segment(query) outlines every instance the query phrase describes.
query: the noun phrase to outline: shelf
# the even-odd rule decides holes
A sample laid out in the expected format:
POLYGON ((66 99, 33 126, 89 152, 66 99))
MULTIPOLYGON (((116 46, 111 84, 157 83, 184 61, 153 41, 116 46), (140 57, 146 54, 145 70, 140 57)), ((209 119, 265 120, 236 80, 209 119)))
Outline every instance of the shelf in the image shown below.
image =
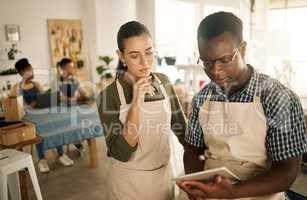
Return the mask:
POLYGON ((173 66, 178 70, 184 70, 184 83, 187 88, 189 91, 193 91, 193 93, 197 93, 201 88, 200 87, 200 83, 203 82, 206 84, 210 81, 205 72, 202 65, 194 64, 180 64, 173 66))

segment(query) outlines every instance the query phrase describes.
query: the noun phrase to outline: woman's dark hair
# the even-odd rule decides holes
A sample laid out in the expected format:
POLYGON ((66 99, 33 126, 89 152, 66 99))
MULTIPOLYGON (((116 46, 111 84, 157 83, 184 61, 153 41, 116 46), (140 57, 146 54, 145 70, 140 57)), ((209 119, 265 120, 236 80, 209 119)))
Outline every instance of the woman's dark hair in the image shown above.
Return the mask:
POLYGON ((19 74, 26 69, 31 66, 31 65, 28 60, 27 58, 23 58, 19 60, 15 63, 15 68, 16 70, 19 74))
MULTIPOLYGON (((119 30, 117 36, 117 41, 118 49, 122 52, 124 52, 124 44, 125 40, 132 37, 139 36, 145 33, 151 36, 150 32, 149 31, 145 25, 137 21, 131 21, 122 25, 119 30)), ((127 70, 127 66, 124 66, 124 65, 119 58, 119 60, 117 68, 117 70, 118 75, 121 74, 127 70)))
POLYGON ((61 67, 59 68, 64 69, 64 67, 68 64, 72 62, 72 60, 68 58, 63 58, 62 60, 57 63, 57 67, 61 67))
POLYGON ((224 33, 225 32, 230 32, 237 42, 240 43, 243 39, 242 33, 243 27, 241 19, 236 16, 232 13, 228 12, 217 12, 208 16, 202 20, 198 28, 198 32, 197 33, 198 39, 202 38, 208 40, 209 40, 218 36, 224 33))

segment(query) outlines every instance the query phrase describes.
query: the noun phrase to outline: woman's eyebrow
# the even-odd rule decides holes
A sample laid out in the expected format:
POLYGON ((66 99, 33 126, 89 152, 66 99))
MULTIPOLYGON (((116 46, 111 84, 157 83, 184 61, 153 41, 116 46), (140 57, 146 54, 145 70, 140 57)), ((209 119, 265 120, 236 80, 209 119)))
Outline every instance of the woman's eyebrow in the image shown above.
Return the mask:
POLYGON ((139 51, 130 51, 129 54, 140 53, 139 51))
MULTIPOLYGON (((140 51, 130 51, 129 54, 140 53, 140 51)), ((154 47, 150 47, 146 49, 144 50, 146 51, 154 49, 152 48, 154 47)))

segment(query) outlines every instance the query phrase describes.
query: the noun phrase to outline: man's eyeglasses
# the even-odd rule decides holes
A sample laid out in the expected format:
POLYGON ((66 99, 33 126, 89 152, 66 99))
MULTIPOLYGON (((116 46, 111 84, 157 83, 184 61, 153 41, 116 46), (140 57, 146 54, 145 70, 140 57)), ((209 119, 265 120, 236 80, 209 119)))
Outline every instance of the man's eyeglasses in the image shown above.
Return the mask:
POLYGON ((209 61, 208 59, 208 61, 204 61, 199 58, 198 59, 197 64, 202 64, 205 70, 211 70, 215 64, 218 65, 222 66, 226 66, 231 64, 233 63, 238 52, 241 44, 241 42, 236 49, 236 50, 231 58, 232 59, 230 59, 225 56, 225 57, 214 60, 209 61))

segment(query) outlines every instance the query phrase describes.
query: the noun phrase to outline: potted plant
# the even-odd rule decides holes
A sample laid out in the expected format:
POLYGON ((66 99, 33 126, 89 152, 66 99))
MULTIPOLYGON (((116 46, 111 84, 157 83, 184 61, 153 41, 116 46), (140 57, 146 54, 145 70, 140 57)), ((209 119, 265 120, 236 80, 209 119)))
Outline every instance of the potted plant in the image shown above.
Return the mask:
POLYGON ((99 56, 98 58, 102 63, 102 64, 96 67, 96 70, 99 75, 100 75, 101 79, 106 78, 112 78, 113 76, 110 69, 110 64, 113 60, 114 59, 110 56, 99 56))
POLYGON ((176 61, 176 57, 174 56, 165 56, 164 58, 167 65, 175 65, 176 61))
POLYGON ((98 58, 99 60, 102 64, 96 67, 96 70, 98 74, 100 76, 101 82, 100 80, 97 84, 97 86, 99 90, 103 89, 113 81, 113 75, 111 67, 111 63, 114 59, 110 56, 106 55, 107 56, 99 56, 98 58))
POLYGON ((13 43, 11 47, 8 49, 4 49, 7 51, 7 55, 9 60, 15 60, 16 55, 17 53, 21 53, 22 52, 17 49, 17 44, 15 44, 13 43))
POLYGON ((0 72, 0 76, 10 75, 14 75, 17 74, 17 70, 13 68, 9 69, 8 69, 0 72))

